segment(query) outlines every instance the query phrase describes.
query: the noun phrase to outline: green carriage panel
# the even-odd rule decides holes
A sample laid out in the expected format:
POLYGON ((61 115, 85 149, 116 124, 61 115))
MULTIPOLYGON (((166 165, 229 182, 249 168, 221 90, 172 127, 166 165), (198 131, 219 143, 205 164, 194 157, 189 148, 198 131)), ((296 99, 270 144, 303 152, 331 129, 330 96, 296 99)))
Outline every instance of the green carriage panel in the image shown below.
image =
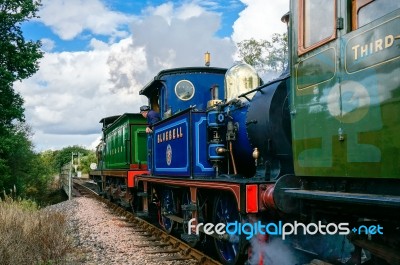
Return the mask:
POLYGON ((147 164, 146 156, 147 142, 147 136, 145 130, 147 126, 145 118, 140 114, 126 113, 118 117, 115 117, 115 121, 109 124, 104 129, 104 140, 105 144, 104 157, 105 162, 104 169, 125 169, 136 168, 140 165, 147 164))
MULTIPOLYGON (((324 15, 333 19, 332 30, 323 32, 327 36, 313 46, 311 41, 313 36, 300 36, 296 30, 291 37, 293 58, 291 88, 291 108, 293 149, 295 172, 298 176, 391 178, 396 179, 400 178, 400 68, 400 10, 398 9, 374 21, 355 29, 350 29, 346 6, 340 6, 338 1, 327 2, 332 8, 326 7, 326 2, 320 2, 324 9, 319 11, 333 12, 332 16, 324 15)), ((305 22, 301 27, 301 15, 292 17, 291 27, 311 31, 310 35, 317 34, 317 25, 313 29, 313 24, 305 22)), ((302 10, 301 1, 291 1, 291 10, 302 10)), ((308 14, 306 10, 301 12, 308 14)))

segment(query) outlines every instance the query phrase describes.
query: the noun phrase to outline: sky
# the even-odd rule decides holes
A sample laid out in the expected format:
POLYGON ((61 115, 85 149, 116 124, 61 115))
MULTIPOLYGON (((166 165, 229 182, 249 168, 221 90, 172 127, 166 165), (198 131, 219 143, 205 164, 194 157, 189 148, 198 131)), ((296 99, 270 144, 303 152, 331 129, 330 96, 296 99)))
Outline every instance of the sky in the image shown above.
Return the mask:
POLYGON ((289 0, 179 0, 175 1, 145 0, 42 0, 42 5, 38 13, 39 17, 24 23, 22 27, 25 38, 31 40, 41 40, 44 56, 40 61, 40 70, 30 78, 14 84, 14 88, 23 96, 26 123, 31 126, 33 134, 32 139, 36 151, 55 150, 74 145, 79 145, 93 150, 101 138, 101 126, 99 122, 103 117, 138 112, 140 106, 147 103, 147 98, 139 95, 139 91, 162 69, 191 66, 204 66, 204 53, 208 51, 211 55, 211 66, 230 68, 236 59, 236 43, 246 39, 270 39, 272 34, 286 32, 286 25, 279 20, 289 9, 289 0))

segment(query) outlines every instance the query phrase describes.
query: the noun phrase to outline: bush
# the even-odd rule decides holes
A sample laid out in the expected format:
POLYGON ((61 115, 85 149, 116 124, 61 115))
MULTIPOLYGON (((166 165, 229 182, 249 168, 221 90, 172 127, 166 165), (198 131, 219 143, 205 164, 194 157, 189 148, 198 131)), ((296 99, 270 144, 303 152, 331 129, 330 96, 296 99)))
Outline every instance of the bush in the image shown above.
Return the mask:
POLYGON ((62 264, 69 250, 71 250, 72 242, 67 233, 67 226, 66 217, 60 213, 52 212, 39 211, 35 203, 28 201, 22 201, 16 202, 9 199, 0 203, 0 264, 4 265, 25 264, 62 264))

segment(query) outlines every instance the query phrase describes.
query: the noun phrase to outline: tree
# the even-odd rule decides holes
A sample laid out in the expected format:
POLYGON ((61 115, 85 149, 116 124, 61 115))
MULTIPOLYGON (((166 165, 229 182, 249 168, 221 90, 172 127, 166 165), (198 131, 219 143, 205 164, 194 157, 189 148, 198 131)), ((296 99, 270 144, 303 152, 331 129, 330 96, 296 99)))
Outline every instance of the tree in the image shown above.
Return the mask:
POLYGON ((40 49, 41 45, 40 41, 26 41, 22 34, 21 25, 23 22, 36 17, 36 13, 40 5, 40 0, 0 0, 0 68, 0 106, 1 110, 0 119, 0 133, 6 129, 12 127, 12 121, 15 120, 23 121, 23 100, 19 94, 14 91, 12 86, 15 81, 20 81, 33 75, 39 69, 38 60, 43 57, 43 53, 40 49))
POLYGON ((244 61, 252 66, 259 71, 266 71, 270 70, 275 71, 283 71, 287 65, 287 56, 288 52, 287 33, 281 34, 276 33, 272 35, 272 41, 263 40, 259 40, 251 39, 242 41, 237 44, 238 48, 239 57, 244 61))
POLYGON ((41 43, 38 41, 26 41, 22 34, 21 25, 23 22, 36 17, 36 13, 40 5, 40 0, 0 0, 0 107, 0 189, 4 189, 8 190, 15 185, 18 191, 22 191, 30 179, 34 179, 38 176, 33 173, 32 166, 38 165, 35 153, 34 155, 28 127, 23 123, 24 119, 23 99, 13 88, 14 81, 20 81, 33 75, 39 69, 38 60, 43 57, 43 53, 40 49, 41 43))
POLYGON ((272 35, 272 44, 267 57, 267 65, 272 69, 278 71, 282 71, 287 67, 288 63, 288 42, 287 33, 282 34, 278 34, 276 33, 272 35))
POLYGON ((81 161, 81 165, 82 173, 85 174, 89 173, 91 169, 90 168, 90 164, 98 162, 97 161, 96 153, 93 151, 89 151, 89 153, 85 156, 82 157, 81 161))
POLYGON ((238 43, 238 48, 239 56, 248 64, 256 68, 257 68, 264 65, 265 61, 264 54, 268 52, 268 48, 270 45, 269 41, 263 40, 258 41, 253 38, 249 40, 245 40, 238 43))
POLYGON ((25 123, 22 122, 13 124, 15 126, 7 131, 9 134, 2 137, 1 145, 3 152, 0 162, 0 190, 1 192, 4 188, 7 192, 15 187, 19 195, 26 195, 28 192, 31 197, 34 192, 38 195, 42 194, 46 191, 49 184, 52 180, 52 170, 43 161, 40 155, 34 152, 32 142, 30 141, 31 131, 29 127, 25 123))
POLYGON ((89 150, 85 149, 86 148, 79 146, 75 145, 73 146, 69 146, 64 148, 56 153, 55 158, 55 166, 57 170, 57 172, 59 172, 62 166, 70 162, 71 162, 72 157, 72 153, 80 153, 81 158, 82 157, 85 156, 89 154, 89 150))

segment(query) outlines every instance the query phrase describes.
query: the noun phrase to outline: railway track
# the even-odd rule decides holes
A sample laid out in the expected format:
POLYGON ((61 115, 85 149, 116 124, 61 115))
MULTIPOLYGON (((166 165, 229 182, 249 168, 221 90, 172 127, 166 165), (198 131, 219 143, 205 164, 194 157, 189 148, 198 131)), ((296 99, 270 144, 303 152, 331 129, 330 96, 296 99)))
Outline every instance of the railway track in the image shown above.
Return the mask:
POLYGON ((124 218, 127 227, 131 227, 132 233, 137 233, 146 239, 134 246, 146 248, 149 247, 155 247, 158 249, 156 250, 145 252, 149 255, 153 255, 152 259, 154 262, 161 261, 175 261, 184 260, 193 261, 193 264, 203 264, 207 265, 222 264, 198 250, 188 245, 184 242, 173 236, 167 233, 163 230, 130 212, 116 205, 100 196, 85 183, 86 181, 78 179, 74 179, 73 184, 73 195, 76 197, 83 196, 95 199, 104 203, 116 214, 124 218), (171 254, 167 257, 156 257, 162 254, 171 254))
MULTIPOLYGON (((187 261, 191 264, 207 264, 211 265, 218 264, 222 264, 199 250, 188 245, 181 240, 167 233, 162 229, 144 219, 137 216, 133 213, 128 211, 97 194, 94 190, 97 185, 81 179, 74 179, 73 184, 73 189, 72 193, 74 197, 84 196, 85 197, 89 197, 104 203, 117 215, 122 217, 121 221, 126 222, 123 226, 131 228, 131 233, 139 235, 143 240, 134 245, 135 247, 144 248, 155 248, 157 250, 145 251, 145 255, 150 255, 155 263, 163 261, 187 261), (168 257, 164 255, 168 253, 168 257)), ((300 264, 306 265, 334 265, 319 259, 314 254, 310 254, 306 262, 300 264)), ((297 250, 304 255, 303 251, 297 250)), ((263 262, 256 264, 264 264, 263 262)))

